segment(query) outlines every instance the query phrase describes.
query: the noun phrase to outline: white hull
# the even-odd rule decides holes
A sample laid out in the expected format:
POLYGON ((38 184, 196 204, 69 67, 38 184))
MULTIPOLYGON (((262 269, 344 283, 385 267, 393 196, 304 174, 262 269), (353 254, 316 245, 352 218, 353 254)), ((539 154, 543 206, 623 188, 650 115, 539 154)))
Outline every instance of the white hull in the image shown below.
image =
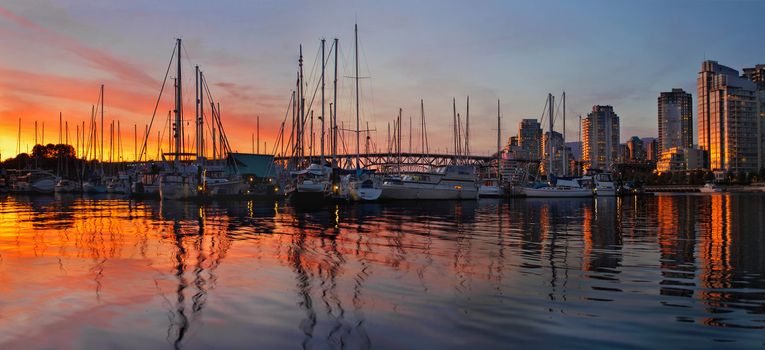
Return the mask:
POLYGON ((544 187, 542 188, 524 188, 523 192, 527 197, 536 198, 577 198, 592 197, 593 193, 590 189, 574 188, 576 189, 568 188, 544 187))
POLYGON ((318 182, 306 181, 301 183, 298 183, 296 187, 296 191, 303 193, 324 193, 327 186, 325 183, 318 182))
POLYGON ((722 191, 722 189, 717 187, 701 187, 700 189, 699 187, 699 192, 704 193, 721 193, 722 191))
POLYGON ((382 194, 382 188, 354 188, 350 190, 351 196, 354 201, 374 201, 379 199, 382 194))

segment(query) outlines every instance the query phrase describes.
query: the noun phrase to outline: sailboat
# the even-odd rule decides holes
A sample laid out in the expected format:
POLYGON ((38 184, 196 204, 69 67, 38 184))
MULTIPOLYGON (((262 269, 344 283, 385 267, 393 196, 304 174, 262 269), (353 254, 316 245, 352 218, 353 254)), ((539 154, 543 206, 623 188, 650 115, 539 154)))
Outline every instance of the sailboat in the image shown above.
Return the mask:
POLYGON ((498 99, 497 108, 497 169, 496 178, 486 178, 481 180, 481 184, 478 191, 479 198, 484 197, 502 197, 504 194, 501 184, 500 179, 501 155, 501 141, 500 106, 500 102, 498 99))
POLYGON ((359 127, 360 123, 359 114, 359 80, 358 57, 358 27, 356 23, 354 28, 355 40, 355 79, 356 125, 356 170, 354 178, 349 182, 349 192, 352 200, 357 201, 373 201, 378 200, 382 193, 381 183, 371 172, 363 171, 360 166, 360 131, 359 127))
MULTIPOLYGON (((303 164, 308 163, 308 166, 300 170, 294 170, 289 173, 294 182, 294 186, 284 186, 287 193, 288 199, 294 203, 307 204, 319 204, 323 202, 330 192, 330 177, 332 172, 330 168, 324 165, 324 160, 320 158, 319 162, 314 162, 310 159, 307 163, 305 157, 304 139, 306 130, 304 123, 306 119, 304 91, 302 44, 299 52, 297 90, 293 92, 292 105, 293 115, 293 124, 295 127, 294 153, 296 166, 306 166, 303 164)), ((324 75, 324 65, 322 62, 322 83, 324 75)), ((322 61, 324 56, 322 53, 322 61)))
POLYGON ((86 180, 82 183, 82 191, 85 193, 95 194, 106 193, 107 188, 104 180, 103 157, 103 130, 101 134, 101 159, 99 160, 97 149, 98 145, 97 138, 98 134, 96 116, 100 106, 102 131, 103 129, 104 99, 104 85, 102 84, 100 88, 99 98, 94 111, 92 109, 91 120, 91 126, 92 126, 88 150, 93 152, 93 168, 91 174, 86 174, 86 167, 83 165, 82 172, 82 178, 86 180))
POLYGON ((175 144, 174 152, 170 154, 174 157, 173 162, 168 164, 169 168, 159 176, 159 193, 162 200, 171 199, 169 200, 189 199, 197 196, 199 192, 203 187, 199 184, 202 176, 202 169, 196 164, 188 164, 181 162, 181 156, 188 155, 182 152, 183 144, 182 91, 182 85, 181 54, 182 50, 181 39, 177 38, 177 74, 175 86, 175 125, 173 137, 175 144))
POLYGON ((55 175, 48 171, 42 170, 32 170, 26 174, 17 178, 13 188, 14 192, 27 193, 31 193, 50 194, 54 193, 55 185, 58 179, 55 175))
MULTIPOLYGON (((524 187, 521 192, 528 197, 541 197, 545 198, 556 197, 593 197, 593 190, 582 179, 566 178, 557 178, 552 174, 553 170, 554 151, 553 148, 553 118, 554 98, 552 94, 548 94, 548 101, 547 101, 549 117, 548 150, 549 163, 548 178, 549 185, 538 187, 524 187)), ((565 91, 563 94, 563 118, 564 122, 563 143, 565 148, 565 91)), ((565 149, 563 158, 564 166, 564 173, 566 166, 565 149)))

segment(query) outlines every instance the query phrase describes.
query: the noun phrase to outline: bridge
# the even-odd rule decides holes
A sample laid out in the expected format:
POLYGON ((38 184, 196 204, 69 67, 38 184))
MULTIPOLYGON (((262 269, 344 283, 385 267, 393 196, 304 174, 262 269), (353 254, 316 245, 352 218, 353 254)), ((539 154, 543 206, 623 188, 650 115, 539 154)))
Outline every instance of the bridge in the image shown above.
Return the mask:
MULTIPOLYGON (((420 170, 424 167, 438 167, 453 164, 460 164, 473 165, 479 167, 488 167, 492 166, 496 167, 496 157, 492 156, 458 155, 451 154, 419 153, 401 152, 403 153, 368 153, 359 155, 359 160, 362 167, 385 170, 386 169, 399 169, 403 171, 413 171, 420 170)), ((348 169, 356 167, 356 154, 344 154, 335 156, 337 162, 339 167, 348 169)), ((285 156, 287 157, 275 157, 275 161, 283 165, 303 159, 319 161, 320 156, 304 157, 285 156)), ((332 156, 325 155, 327 162, 331 162, 332 156)))

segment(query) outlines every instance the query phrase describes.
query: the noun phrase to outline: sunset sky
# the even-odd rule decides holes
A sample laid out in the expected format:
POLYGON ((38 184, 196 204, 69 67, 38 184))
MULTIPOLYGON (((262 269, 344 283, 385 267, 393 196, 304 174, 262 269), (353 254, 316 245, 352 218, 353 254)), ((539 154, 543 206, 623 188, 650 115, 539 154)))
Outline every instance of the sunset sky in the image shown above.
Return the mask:
MULTIPOLYGON (((452 98, 457 97, 457 110, 464 114, 465 98, 471 96, 471 150, 486 155, 496 147, 496 99, 502 99, 502 138, 516 134, 520 118, 540 118, 547 93, 567 92, 568 140, 577 139, 577 114, 585 115, 594 104, 612 104, 621 119, 623 141, 634 135, 645 137, 656 136, 656 99, 659 93, 678 86, 696 95, 696 75, 703 59, 713 59, 739 70, 765 61, 765 48, 762 44, 764 2, 752 1, 392 1, 363 2, 343 1, 77 1, 5 0, 0 3, 0 149, 3 159, 15 154, 20 117, 22 152, 34 144, 34 122, 45 123, 45 143, 58 141, 58 112, 69 122, 70 139, 74 139, 75 125, 88 120, 101 83, 106 85, 106 121, 120 120, 126 156, 133 154, 133 124, 141 131, 149 122, 176 37, 183 38, 188 59, 183 59, 187 118, 193 114, 193 64, 199 64, 221 106, 223 122, 234 150, 249 152, 257 114, 261 116, 261 141, 272 147, 295 83, 299 44, 303 44, 306 77, 312 73, 321 38, 340 38, 340 78, 338 119, 348 128, 355 118, 352 101, 353 49, 353 24, 359 22, 361 66, 362 83, 362 121, 368 122, 378 147, 384 148, 388 124, 403 107, 405 150, 408 146, 408 117, 414 117, 414 135, 419 135, 419 99, 424 99, 431 149, 445 150, 451 144, 452 98)), ((166 89, 152 133, 153 143, 172 103, 172 90, 166 89)), ((316 72, 309 82, 311 93, 317 81, 316 72)), ((346 135, 346 145, 352 150, 351 134, 346 135)), ((327 97, 331 96, 331 79, 327 80, 327 97)), ((319 116, 318 101, 313 106, 319 116)))

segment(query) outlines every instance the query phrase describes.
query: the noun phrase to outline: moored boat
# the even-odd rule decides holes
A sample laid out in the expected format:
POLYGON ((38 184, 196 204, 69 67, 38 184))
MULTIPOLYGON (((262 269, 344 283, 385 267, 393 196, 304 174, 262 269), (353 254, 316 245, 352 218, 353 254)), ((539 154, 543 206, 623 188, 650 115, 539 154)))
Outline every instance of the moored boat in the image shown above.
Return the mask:
POLYGON ((501 197, 504 195, 504 191, 500 185, 499 180, 494 178, 490 179, 486 179, 482 180, 481 184, 478 191, 478 197, 501 197))
POLYGON ((711 183, 706 183, 705 185, 699 188, 699 192, 704 193, 716 193, 723 192, 722 188, 721 188, 715 184, 711 183))
POLYGON ((82 191, 81 185, 77 181, 66 179, 62 179, 56 183, 55 188, 55 193, 77 193, 82 191))
POLYGON ((382 190, 381 199, 399 200, 410 199, 431 199, 438 200, 461 199, 477 199, 478 195, 478 185, 476 181, 475 167, 463 165, 451 165, 438 169, 437 171, 429 173, 421 173, 404 175, 400 180, 394 179, 390 179, 384 182, 382 186, 382 190))

